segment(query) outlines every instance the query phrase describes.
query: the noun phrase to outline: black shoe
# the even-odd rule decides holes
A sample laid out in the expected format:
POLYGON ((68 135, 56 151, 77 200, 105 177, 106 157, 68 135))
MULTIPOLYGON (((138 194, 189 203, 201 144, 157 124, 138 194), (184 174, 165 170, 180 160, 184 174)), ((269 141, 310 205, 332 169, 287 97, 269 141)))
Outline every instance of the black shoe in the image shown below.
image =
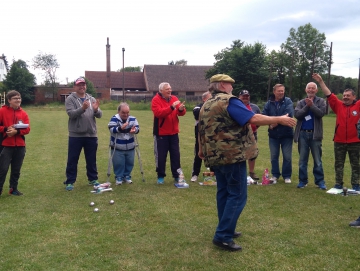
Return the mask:
POLYGON ((225 250, 232 251, 238 251, 242 250, 242 247, 236 244, 232 241, 228 243, 216 241, 217 240, 212 240, 213 244, 225 250))
POLYGON ((243 234, 241 232, 237 232, 235 231, 233 235, 233 238, 237 238, 241 236, 243 234))

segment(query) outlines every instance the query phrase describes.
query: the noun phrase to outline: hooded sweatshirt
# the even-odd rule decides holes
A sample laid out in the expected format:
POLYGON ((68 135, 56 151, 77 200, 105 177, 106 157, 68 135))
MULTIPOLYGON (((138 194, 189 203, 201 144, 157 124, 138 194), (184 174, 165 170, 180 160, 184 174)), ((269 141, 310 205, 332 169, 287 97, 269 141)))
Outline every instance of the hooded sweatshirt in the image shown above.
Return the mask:
POLYGON ((95 118, 101 118, 102 112, 99 107, 96 113, 92 106, 92 103, 96 102, 95 98, 90 95, 86 93, 85 96, 85 100, 90 100, 90 106, 84 111, 82 108, 83 102, 78 96, 75 91, 66 98, 65 105, 66 111, 69 117, 68 125, 69 135, 71 137, 97 137, 97 130, 95 118))
POLYGON ((14 147, 21 146, 21 147, 25 146, 25 139, 24 135, 28 134, 30 131, 30 125, 26 128, 17 129, 18 133, 12 137, 8 137, 6 134, 7 128, 15 124, 29 124, 29 118, 26 112, 20 107, 18 109, 14 109, 7 105, 3 105, 0 110, 0 132, 2 136, 3 140, 1 145, 5 147, 14 147))

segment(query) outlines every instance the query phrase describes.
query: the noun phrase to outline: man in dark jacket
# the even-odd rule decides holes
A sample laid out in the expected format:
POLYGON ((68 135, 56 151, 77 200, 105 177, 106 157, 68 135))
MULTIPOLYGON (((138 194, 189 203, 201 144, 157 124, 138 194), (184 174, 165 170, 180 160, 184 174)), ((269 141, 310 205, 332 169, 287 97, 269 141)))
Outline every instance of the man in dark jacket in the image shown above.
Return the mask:
POLYGON ((315 184, 322 190, 326 190, 323 167, 321 158, 322 154, 323 124, 322 119, 326 112, 326 103, 324 99, 316 96, 318 90, 316 83, 311 82, 307 84, 305 91, 308 97, 299 101, 295 109, 295 117, 298 121, 295 129, 294 142, 298 142, 299 162, 299 181, 298 188, 303 188, 307 186, 308 180, 308 174, 307 170, 310 149, 314 160, 313 172, 315 180, 315 184))
MULTIPOLYGON (((293 133, 293 128, 277 124, 270 124, 268 131, 270 152, 271 154, 271 163, 272 167, 271 171, 272 175, 271 180, 274 183, 276 183, 281 174, 284 179, 285 183, 291 183, 292 167, 292 155, 293 133), (283 157, 282 171, 280 174, 279 162, 280 148, 281 148, 283 157)), ((269 101, 265 105, 262 114, 269 116, 278 116, 287 115, 290 117, 294 117, 294 110, 293 103, 289 97, 285 97, 285 86, 281 84, 276 84, 273 88, 273 93, 270 97, 269 101)))
POLYGON ((204 103, 207 99, 211 97, 211 93, 208 91, 202 94, 202 101, 204 101, 193 108, 193 113, 195 120, 195 155, 193 165, 192 176, 191 180, 192 182, 196 182, 198 180, 198 176, 200 172, 202 161, 202 160, 198 155, 199 150, 198 135, 198 128, 199 114, 202 107, 204 103))
POLYGON ((165 171, 166 165, 167 153, 170 152, 170 159, 172 175, 175 181, 175 186, 179 188, 187 188, 188 186, 183 178, 179 177, 182 175, 180 159, 179 138, 178 134, 179 132, 179 121, 178 116, 184 116, 186 113, 185 102, 180 102, 176 96, 171 95, 172 89, 169 83, 164 82, 159 85, 159 91, 152 100, 151 106, 154 116, 154 124, 153 128, 154 142, 154 151, 156 163, 156 170, 158 177, 157 184, 164 184, 165 171))

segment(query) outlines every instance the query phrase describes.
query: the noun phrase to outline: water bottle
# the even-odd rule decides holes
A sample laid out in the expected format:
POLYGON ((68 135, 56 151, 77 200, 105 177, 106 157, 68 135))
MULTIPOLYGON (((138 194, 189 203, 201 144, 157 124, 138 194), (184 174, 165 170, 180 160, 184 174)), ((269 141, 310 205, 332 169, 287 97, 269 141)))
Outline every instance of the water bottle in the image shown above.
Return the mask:
POLYGON ((183 172, 181 168, 179 168, 180 169, 177 169, 178 174, 179 172, 179 183, 184 182, 185 182, 184 177, 184 176, 183 172))

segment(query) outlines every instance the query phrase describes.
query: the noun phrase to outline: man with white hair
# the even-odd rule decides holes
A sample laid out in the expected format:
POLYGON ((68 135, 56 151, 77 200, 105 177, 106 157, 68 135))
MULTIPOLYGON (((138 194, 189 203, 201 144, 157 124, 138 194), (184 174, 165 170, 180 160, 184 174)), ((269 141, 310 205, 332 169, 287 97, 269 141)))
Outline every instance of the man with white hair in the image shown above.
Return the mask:
POLYGON ((165 170, 168 151, 170 154, 171 172, 175 182, 175 186, 179 188, 187 188, 188 186, 183 178, 181 178, 179 171, 181 171, 179 139, 179 121, 178 117, 186 114, 185 102, 180 102, 178 98, 174 95, 172 95, 172 89, 170 83, 164 82, 159 85, 159 92, 152 98, 151 106, 154 116, 153 132, 154 138, 154 151, 156 163, 156 170, 158 178, 157 183, 161 185, 164 184, 164 179, 166 175, 165 170))
POLYGON ((305 90, 307 97, 299 101, 296 106, 294 115, 297 120, 294 136, 294 143, 298 142, 299 162, 299 183, 297 188, 303 188, 307 186, 308 180, 308 173, 307 171, 309 155, 309 151, 311 151, 314 163, 313 168, 313 172, 315 184, 322 190, 326 190, 323 167, 321 158, 322 157, 323 124, 322 119, 326 112, 326 103, 324 99, 315 95, 318 91, 316 83, 310 81, 307 85, 305 90))

